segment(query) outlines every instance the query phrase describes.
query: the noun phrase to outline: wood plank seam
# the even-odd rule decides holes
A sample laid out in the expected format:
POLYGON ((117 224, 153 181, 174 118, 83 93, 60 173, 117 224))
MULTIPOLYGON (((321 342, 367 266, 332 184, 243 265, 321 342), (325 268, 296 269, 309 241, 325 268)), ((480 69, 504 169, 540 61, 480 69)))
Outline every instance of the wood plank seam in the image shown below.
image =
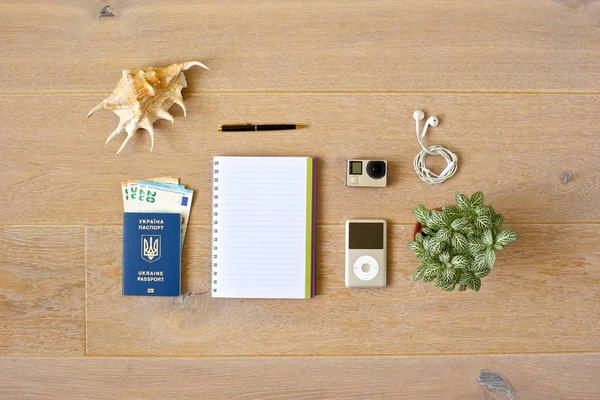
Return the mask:
MULTIPOLYGON (((182 93, 185 95, 189 95, 240 94, 317 94, 322 95, 333 94, 381 94, 426 95, 434 94, 447 95, 556 95, 589 95, 591 96, 600 95, 600 91, 508 91, 493 90, 471 91, 466 90, 462 91, 458 90, 353 90, 281 90, 275 89, 271 90, 263 89, 236 89, 204 90, 184 89, 182 93)), ((112 91, 42 91, 20 92, 4 92, 0 91, 0 96, 35 96, 44 95, 48 96, 57 95, 92 95, 105 96, 109 95, 112 91)))
POLYGON ((84 353, 87 357, 88 353, 88 289, 88 270, 87 272, 88 264, 88 228, 86 225, 84 228, 84 298, 84 336, 85 340, 84 347, 84 353))

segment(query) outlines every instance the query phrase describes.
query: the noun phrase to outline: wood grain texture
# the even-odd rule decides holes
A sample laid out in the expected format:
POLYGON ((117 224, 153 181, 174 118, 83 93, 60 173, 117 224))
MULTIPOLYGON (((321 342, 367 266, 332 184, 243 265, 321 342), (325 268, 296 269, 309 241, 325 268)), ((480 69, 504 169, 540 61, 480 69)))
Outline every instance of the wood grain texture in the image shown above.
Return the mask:
POLYGON ((596 399, 600 397, 600 386, 597 381, 597 372, 600 367, 600 354, 554 354, 549 355, 512 355, 405 357, 340 357, 230 358, 168 359, 94 358, 0 358, 0 369, 3 379, 0 389, 2 399, 25 398, 95 399, 118 398, 158 398, 181 399, 198 398, 217 399, 353 399, 358 398, 381 399, 504 399, 528 400, 551 399, 573 400, 596 399), (490 381, 494 382, 495 390, 491 389, 490 381))
MULTIPOLYGON (((0 0, 0 398, 232 398, 557 399, 598 399, 600 275, 600 126, 595 123, 600 105, 600 0, 507 0, 486 2, 419 0, 344 1, 138 0, 92 1, 0 0), (318 157, 318 297, 309 301, 211 299, 209 292, 210 161, 213 155, 313 155, 318 157), (452 203, 454 190, 470 193, 479 189, 522 237, 499 255, 496 271, 484 281, 481 293, 447 293, 409 278, 417 262, 406 248, 413 208, 419 202, 431 207, 452 203), (183 260, 184 295, 176 298, 122 297, 121 292, 121 180, 160 175, 178 176, 196 192, 183 260), (175 123, 157 122, 155 152, 149 153, 149 136, 141 130, 119 158, 114 155, 122 138, 102 147, 118 119, 107 110, 86 121, 85 115, 114 88, 123 70, 195 59, 205 62, 212 70, 190 69, 185 97, 189 117, 174 109, 175 123), (390 221, 389 286, 381 291, 344 289, 343 223, 346 218, 381 217, 390 221), (411 167, 417 150, 412 113, 417 107, 440 117, 440 127, 430 130, 425 143, 445 145, 459 155, 458 174, 438 188, 420 182, 411 167), (344 161, 352 157, 388 159, 391 179, 386 190, 344 188, 344 161), (311 128, 296 132, 218 134, 217 125, 246 121, 260 123, 304 123, 311 128), (107 5, 113 16, 99 16, 107 5), (177 355, 201 358, 152 358, 177 355), (92 357, 134 355, 140 358, 92 357)), ((442 162, 433 159, 433 169, 442 170, 442 162)))
POLYGON ((71 355, 83 355, 85 346, 84 285, 84 227, 37 226, 39 227, 0 227, 0 354, 71 355))
POLYGON ((565 0, 513 0, 491 1, 476 5, 469 1, 439 1, 435 0, 333 1, 314 0, 299 2, 272 0, 250 3, 243 1, 143 1, 83 2, 74 0, 57 2, 38 0, 15 2, 0 1, 0 35, 2 42, 0 49, 0 85, 2 92, 65 91, 111 91, 124 69, 157 66, 194 59, 205 62, 212 70, 206 74, 198 70, 189 73, 195 90, 360 90, 441 91, 600 91, 600 24, 600 3, 593 1, 565 0), (100 18, 100 10, 107 4, 115 17, 100 18))
MULTIPOLYGON (((106 110, 86 120, 85 115, 101 98, 94 95, 0 96, 0 116, 6 132, 0 151, 0 224, 121 224, 122 202, 119 185, 121 180, 164 175, 180 176, 183 183, 196 190, 191 218, 192 225, 210 222, 210 167, 213 155, 313 155, 318 157, 318 224, 338 224, 351 217, 373 216, 406 223, 413 221, 412 208, 420 203, 433 207, 453 203, 455 189, 468 193, 483 189, 488 199, 509 221, 522 222, 600 221, 600 207, 593 207, 600 195, 600 140, 600 125, 592 123, 600 106, 600 95, 423 95, 377 94, 209 94, 187 96, 188 117, 184 119, 179 109, 173 109, 176 119, 174 125, 164 121, 156 124, 156 147, 151 154, 149 135, 141 129, 119 157, 114 154, 122 141, 122 136, 104 147, 104 141, 117 124, 117 116, 106 110), (459 155, 458 174, 440 186, 429 186, 420 181, 412 167, 413 158, 420 149, 414 134, 413 110, 423 105, 428 113, 440 116, 441 125, 429 131, 426 144, 443 144, 459 155), (345 159, 353 157, 389 159, 389 186, 385 189, 345 188, 345 159), (216 131, 218 124, 244 121, 308 123, 311 127, 300 131, 221 133, 216 131), (38 207, 40 197, 45 198, 45 207, 38 207), (30 110, 25 118, 16 118, 25 111, 30 110)), ((434 157, 429 165, 439 171, 444 161, 434 157)))
POLYGON ((211 299, 209 291, 209 227, 192 226, 188 231, 184 256, 183 285, 184 296, 167 298, 122 297, 121 292, 121 227, 92 227, 87 229, 87 354, 92 355, 343 355, 531 352, 598 351, 600 326, 597 315, 600 304, 600 225, 517 225, 521 238, 500 254, 494 272, 484 280, 481 292, 446 293, 433 286, 411 281, 412 270, 419 265, 405 246, 412 226, 394 224, 389 231, 388 285, 386 289, 364 290, 349 290, 344 287, 344 226, 320 227, 317 232, 317 297, 308 301, 221 299, 211 299))

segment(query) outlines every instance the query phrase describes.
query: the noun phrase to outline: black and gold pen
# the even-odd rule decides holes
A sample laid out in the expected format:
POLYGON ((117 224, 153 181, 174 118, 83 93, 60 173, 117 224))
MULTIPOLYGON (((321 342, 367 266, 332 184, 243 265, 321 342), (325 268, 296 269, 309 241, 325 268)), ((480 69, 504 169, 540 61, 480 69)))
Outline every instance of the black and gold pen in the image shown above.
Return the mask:
POLYGON ((226 132, 257 131, 263 131, 286 130, 292 130, 301 129, 307 127, 306 125, 290 124, 266 124, 262 125, 246 124, 238 124, 236 125, 223 125, 217 130, 226 132))

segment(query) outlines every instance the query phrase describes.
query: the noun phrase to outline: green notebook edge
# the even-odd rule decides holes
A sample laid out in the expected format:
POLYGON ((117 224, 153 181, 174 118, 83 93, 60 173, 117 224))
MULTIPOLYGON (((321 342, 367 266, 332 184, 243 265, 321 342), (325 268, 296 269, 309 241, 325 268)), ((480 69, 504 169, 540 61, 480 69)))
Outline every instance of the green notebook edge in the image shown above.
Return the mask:
POLYGON ((308 299, 312 297, 312 263, 313 231, 313 192, 314 188, 313 169, 313 158, 307 158, 306 162, 307 164, 307 171, 306 178, 307 182, 306 199, 306 214, 307 218, 306 229, 305 260, 305 299, 308 299))

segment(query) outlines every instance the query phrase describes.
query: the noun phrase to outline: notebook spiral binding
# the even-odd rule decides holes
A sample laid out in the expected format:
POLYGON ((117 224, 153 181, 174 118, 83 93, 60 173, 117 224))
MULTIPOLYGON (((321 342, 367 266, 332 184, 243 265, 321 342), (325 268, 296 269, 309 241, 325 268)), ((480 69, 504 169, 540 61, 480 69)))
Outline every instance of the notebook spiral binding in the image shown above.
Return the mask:
POLYGON ((213 209, 212 236, 213 245, 212 252, 212 274, 211 278, 212 288, 212 293, 217 293, 217 284, 218 252, 218 218, 219 214, 217 210, 218 208, 218 177, 216 176, 219 172, 218 168, 219 162, 214 160, 213 165, 213 175, 212 179, 213 185, 213 197, 212 201, 213 209))

